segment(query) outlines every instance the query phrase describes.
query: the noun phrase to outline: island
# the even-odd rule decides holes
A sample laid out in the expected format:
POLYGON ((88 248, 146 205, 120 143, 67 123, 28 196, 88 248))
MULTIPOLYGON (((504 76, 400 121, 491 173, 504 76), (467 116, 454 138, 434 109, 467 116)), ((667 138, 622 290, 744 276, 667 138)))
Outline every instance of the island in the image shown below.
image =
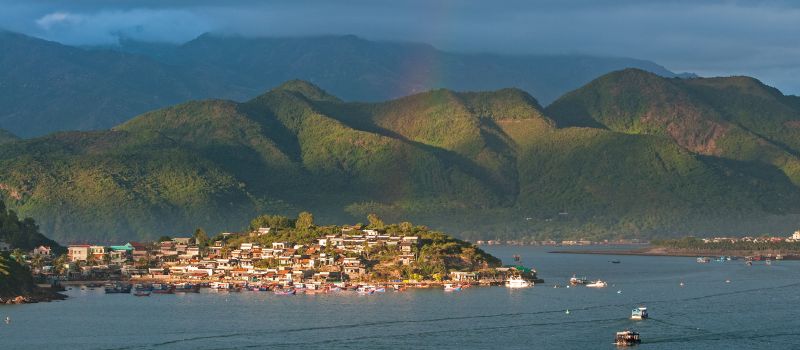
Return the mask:
POLYGON ((367 215, 368 224, 334 225, 316 225, 312 213, 302 212, 295 218, 277 215, 262 215, 252 219, 246 229, 236 232, 222 232, 211 237, 201 228, 184 237, 164 236, 153 242, 129 242, 117 245, 97 244, 73 244, 68 246, 66 255, 52 258, 50 266, 32 266, 36 276, 44 280, 55 280, 68 284, 80 283, 89 288, 105 287, 107 293, 130 293, 132 284, 141 297, 150 293, 196 292, 201 286, 230 290, 272 290, 278 292, 288 289, 307 292, 368 287, 377 290, 391 286, 396 289, 434 287, 455 290, 474 285, 500 285, 513 280, 515 286, 527 286, 543 282, 532 268, 521 266, 503 266, 500 260, 471 243, 454 238, 442 232, 408 222, 387 224, 375 214, 367 215))

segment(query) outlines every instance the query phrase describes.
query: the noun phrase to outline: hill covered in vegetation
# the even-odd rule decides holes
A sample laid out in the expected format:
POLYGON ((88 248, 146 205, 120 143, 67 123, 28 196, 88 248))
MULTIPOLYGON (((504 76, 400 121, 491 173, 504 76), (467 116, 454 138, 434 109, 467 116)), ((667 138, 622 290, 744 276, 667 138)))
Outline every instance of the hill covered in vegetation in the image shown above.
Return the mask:
POLYGON ((244 103, 221 100, 195 101, 149 112, 107 131, 62 133, 0 145, 0 194, 19 213, 37 218, 44 232, 60 241, 152 239, 202 227, 213 233, 231 227, 265 211, 290 216, 306 209, 315 212, 320 223, 345 222, 374 212, 390 221, 414 221, 467 238, 614 238, 696 233, 792 230, 800 209, 800 192, 796 180, 790 128, 800 119, 796 98, 734 78, 677 80, 663 78, 642 71, 630 70, 607 75, 566 96, 544 110, 530 94, 516 88, 485 92, 454 92, 443 88, 375 104, 346 102, 309 83, 295 79, 244 103), (746 98, 765 107, 729 110, 726 103, 746 98), (784 114, 760 115, 761 110, 778 111, 784 114))
POLYGON ((0 127, 24 137, 38 136, 58 131, 107 129, 145 112, 194 99, 217 98, 247 100, 287 80, 299 78, 314 82, 348 100, 376 101, 403 96, 435 88, 450 88, 460 90, 484 90, 516 86, 547 102, 609 71, 636 66, 668 77, 675 74, 652 62, 627 58, 612 58, 570 55, 542 56, 472 55, 444 52, 423 44, 375 42, 351 36, 279 38, 245 38, 206 34, 181 45, 157 44, 122 40, 118 46, 91 48, 70 46, 0 30, 0 113, 0 127))

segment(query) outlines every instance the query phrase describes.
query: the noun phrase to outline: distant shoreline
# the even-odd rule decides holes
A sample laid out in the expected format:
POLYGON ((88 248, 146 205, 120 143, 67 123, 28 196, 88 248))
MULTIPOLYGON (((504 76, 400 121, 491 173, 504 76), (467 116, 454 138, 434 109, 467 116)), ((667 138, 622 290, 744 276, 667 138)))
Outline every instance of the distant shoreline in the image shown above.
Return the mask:
POLYGON ((743 258, 747 256, 768 256, 783 255, 783 260, 800 260, 800 252, 789 252, 766 250, 762 251, 720 250, 701 250, 673 249, 661 247, 649 247, 647 248, 615 250, 560 250, 550 251, 547 253, 562 254, 584 254, 607 255, 647 256, 685 257, 729 256, 743 258))

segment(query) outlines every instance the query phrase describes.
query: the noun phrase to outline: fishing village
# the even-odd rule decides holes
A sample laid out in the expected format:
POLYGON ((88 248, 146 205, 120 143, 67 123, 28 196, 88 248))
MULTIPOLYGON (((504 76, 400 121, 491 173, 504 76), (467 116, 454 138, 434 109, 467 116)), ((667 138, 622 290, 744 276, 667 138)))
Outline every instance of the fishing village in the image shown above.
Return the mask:
POLYGON ((440 288, 446 291, 456 291, 476 285, 507 285, 511 287, 524 287, 543 282, 533 268, 515 265, 502 267, 499 260, 471 244, 423 227, 414 227, 409 223, 386 225, 376 217, 370 217, 371 225, 333 226, 318 227, 313 225, 313 218, 300 216, 297 220, 266 216, 263 223, 272 222, 269 226, 253 226, 249 233, 222 233, 210 239, 200 229, 191 237, 163 237, 157 242, 130 242, 120 245, 73 244, 66 247, 66 254, 56 257, 49 247, 40 246, 25 255, 33 273, 40 282, 96 288, 103 286, 108 293, 130 293, 132 289, 137 296, 181 292, 198 292, 202 286, 216 291, 270 291, 277 294, 318 293, 347 290, 370 294, 390 289, 400 291, 410 288, 440 288))

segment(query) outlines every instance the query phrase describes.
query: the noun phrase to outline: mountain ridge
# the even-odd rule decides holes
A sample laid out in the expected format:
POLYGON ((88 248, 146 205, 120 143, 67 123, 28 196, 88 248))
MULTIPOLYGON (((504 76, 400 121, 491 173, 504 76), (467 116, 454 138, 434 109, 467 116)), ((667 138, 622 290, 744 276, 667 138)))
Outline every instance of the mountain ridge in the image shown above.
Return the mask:
MULTIPOLYGON (((572 93, 545 109, 529 94, 516 88, 484 92, 461 92, 439 89, 378 103, 344 102, 312 83, 294 79, 244 102, 216 99, 192 101, 150 111, 106 131, 64 132, 0 145, 0 197, 21 214, 37 218, 43 232, 61 242, 152 239, 202 227, 211 232, 244 228, 248 218, 264 213, 293 215, 302 210, 312 211, 320 222, 342 222, 374 212, 391 221, 409 220, 453 232, 463 238, 590 238, 649 237, 682 233, 725 232, 767 228, 787 230, 794 225, 800 212, 800 190, 790 177, 792 164, 754 159, 747 153, 724 147, 725 153, 705 152, 694 143, 673 139, 663 123, 699 123, 674 127, 699 132, 736 117, 737 125, 762 117, 750 112, 735 116, 711 102, 739 98, 739 93, 725 88, 724 82, 710 81, 725 91, 703 90, 704 96, 695 91, 698 82, 652 77, 640 71, 613 73, 572 93), (632 97, 634 105, 601 87, 621 76, 633 75, 623 91, 640 91, 640 80, 652 88, 632 97), (670 110, 661 100, 685 102, 670 110), (575 121, 590 121, 593 125, 563 125, 575 121), (673 114, 672 110, 687 111, 689 117, 673 114), (603 111, 620 109, 624 114, 608 114, 603 111), (573 111, 594 111, 576 117, 573 111), (609 106, 592 104, 597 101, 607 101, 609 106)), ((738 143, 772 155, 777 152, 772 145, 745 140, 738 143)), ((791 98, 762 101, 775 109, 792 108, 791 98)), ((786 135, 765 129, 763 140, 772 142, 786 135)), ((789 114, 770 117, 778 124, 793 120, 789 114)))
POLYGON ((378 102, 438 88, 468 91, 494 90, 511 86, 520 88, 546 103, 604 73, 627 67, 640 67, 668 76, 676 75, 651 61, 623 58, 581 56, 465 54, 442 51, 427 44, 371 41, 353 36, 338 36, 279 38, 236 38, 207 34, 180 45, 140 43, 125 39, 114 47, 74 47, 6 31, 0 34, 0 79, 8 83, 0 86, 0 126, 24 137, 41 136, 52 132, 70 130, 100 130, 113 127, 139 114, 191 100, 217 98, 244 101, 252 99, 267 89, 293 79, 307 80, 348 101, 378 102))

